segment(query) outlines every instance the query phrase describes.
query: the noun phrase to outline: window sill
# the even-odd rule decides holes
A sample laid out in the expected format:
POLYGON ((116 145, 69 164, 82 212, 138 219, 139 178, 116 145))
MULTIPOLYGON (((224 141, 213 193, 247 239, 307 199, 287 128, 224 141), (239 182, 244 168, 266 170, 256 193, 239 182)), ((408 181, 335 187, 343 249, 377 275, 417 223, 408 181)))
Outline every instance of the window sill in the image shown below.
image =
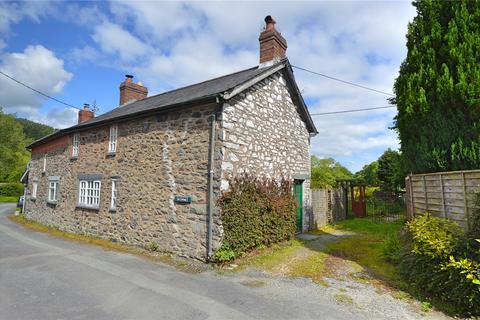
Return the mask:
POLYGON ((70 159, 72 161, 76 161, 78 158, 78 156, 71 156, 70 159))
POLYGON ((59 201, 55 201, 47 200, 47 204, 54 206, 56 206, 58 202, 59 201))
POLYGON ((116 212, 116 208, 109 208, 109 212, 114 213, 116 212))
POLYGON ((110 158, 113 157, 115 157, 116 153, 115 151, 111 152, 107 152, 106 156, 110 158))
POLYGON ((31 196, 30 201, 35 202, 36 202, 36 196, 35 199, 33 196, 32 198, 31 196))
POLYGON ((100 209, 100 207, 98 206, 90 206, 79 204, 77 204, 76 207, 78 209, 84 209, 88 210, 99 211, 100 209))

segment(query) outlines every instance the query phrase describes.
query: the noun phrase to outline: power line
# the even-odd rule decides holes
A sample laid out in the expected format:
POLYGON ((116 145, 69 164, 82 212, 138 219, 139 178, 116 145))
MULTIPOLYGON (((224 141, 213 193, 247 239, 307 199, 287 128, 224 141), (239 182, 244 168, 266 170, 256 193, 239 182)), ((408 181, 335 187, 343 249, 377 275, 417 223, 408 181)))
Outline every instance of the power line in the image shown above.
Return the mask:
POLYGON ((26 84, 20 81, 1 71, 0 70, 0 74, 25 87, 45 97, 53 100, 64 105, 80 110, 83 110, 68 103, 62 101, 49 95, 42 92, 34 88, 33 88, 26 84))
POLYGON ((321 73, 317 72, 304 68, 292 65, 292 67, 303 71, 311 73, 317 75, 336 81, 346 84, 350 85, 364 89, 379 93, 393 97, 395 97, 395 95, 394 94, 375 89, 351 82, 337 78, 321 73))
POLYGON ((364 111, 382 109, 390 108, 394 108, 397 106, 384 106, 380 107, 373 107, 369 108, 355 109, 338 111, 319 113, 312 113, 309 115, 314 116, 322 115, 337 114, 348 113, 364 111))

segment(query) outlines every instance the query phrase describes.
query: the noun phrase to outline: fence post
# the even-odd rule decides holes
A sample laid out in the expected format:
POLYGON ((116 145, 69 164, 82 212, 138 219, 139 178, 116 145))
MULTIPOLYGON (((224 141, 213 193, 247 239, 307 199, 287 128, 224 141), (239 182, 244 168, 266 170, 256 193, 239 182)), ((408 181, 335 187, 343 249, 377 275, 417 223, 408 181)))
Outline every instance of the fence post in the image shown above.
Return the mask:
POLYGON ((447 217, 446 207, 445 203, 444 194, 443 179, 443 175, 441 174, 439 174, 440 185, 441 189, 441 194, 442 208, 445 220, 447 217))
POLYGON ((467 196, 466 189, 465 176, 465 172, 462 172, 462 177, 463 193, 464 211, 465 216, 466 218, 467 226, 467 230, 470 228, 469 217, 468 209, 467 204, 467 196))
POLYGON ((415 215, 415 207, 414 202, 413 185, 412 175, 411 173, 408 177, 409 187, 409 200, 411 208, 411 217, 412 219, 415 215))
POLYGON ((428 211, 428 197, 427 193, 426 180, 425 175, 423 175, 423 185, 424 189, 425 205, 425 210, 428 211))

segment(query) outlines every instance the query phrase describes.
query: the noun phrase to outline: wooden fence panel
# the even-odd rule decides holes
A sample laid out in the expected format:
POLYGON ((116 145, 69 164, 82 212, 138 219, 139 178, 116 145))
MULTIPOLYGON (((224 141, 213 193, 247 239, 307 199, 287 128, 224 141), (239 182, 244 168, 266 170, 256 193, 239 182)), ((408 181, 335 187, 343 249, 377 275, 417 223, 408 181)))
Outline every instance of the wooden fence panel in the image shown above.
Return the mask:
POLYGON ((406 179, 407 218, 410 219, 417 215, 422 214, 427 211, 435 216, 448 218, 458 222, 463 228, 468 228, 470 215, 477 209, 476 194, 480 193, 480 170, 472 170, 468 171, 444 172, 437 173, 409 175, 406 179))

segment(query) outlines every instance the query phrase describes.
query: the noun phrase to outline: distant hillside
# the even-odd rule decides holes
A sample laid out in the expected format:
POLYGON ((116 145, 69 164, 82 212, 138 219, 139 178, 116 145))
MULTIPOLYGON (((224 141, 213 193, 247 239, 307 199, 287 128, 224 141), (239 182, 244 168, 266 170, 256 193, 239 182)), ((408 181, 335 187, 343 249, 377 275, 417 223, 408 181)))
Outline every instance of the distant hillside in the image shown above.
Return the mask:
POLYGON ((15 120, 22 125, 25 136, 28 140, 34 141, 39 139, 49 134, 54 133, 55 129, 47 125, 42 124, 22 118, 16 118, 15 120))
POLYGON ((21 118, 16 118, 15 115, 4 113, 0 106, 0 182, 18 182, 20 178, 25 170, 26 166, 30 159, 30 151, 24 147, 38 139, 55 131, 52 127, 21 118))

